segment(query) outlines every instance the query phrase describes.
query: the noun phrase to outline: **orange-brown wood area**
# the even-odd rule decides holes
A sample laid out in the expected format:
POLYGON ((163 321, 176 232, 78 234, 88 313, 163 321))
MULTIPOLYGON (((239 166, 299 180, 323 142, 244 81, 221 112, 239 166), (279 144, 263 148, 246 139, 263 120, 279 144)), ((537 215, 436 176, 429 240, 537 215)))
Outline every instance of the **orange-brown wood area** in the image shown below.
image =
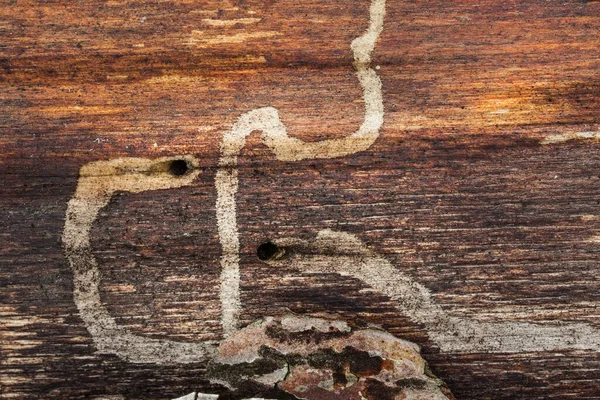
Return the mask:
MULTIPOLYGON (((275 268, 256 257, 257 246, 265 240, 289 237, 312 239, 324 228, 352 234, 402 272, 429 289, 434 300, 451 315, 483 322, 528 322, 543 325, 585 324, 600 331, 600 2, 579 0, 551 1, 387 0, 384 27, 373 50, 371 66, 382 81, 384 121, 377 140, 366 150, 335 159, 277 160, 256 131, 250 135, 238 161, 237 223, 240 246, 241 325, 266 316, 328 314, 357 325, 373 324, 419 345, 433 373, 444 381, 457 399, 600 399, 600 349, 575 349, 566 341, 550 351, 497 352, 443 352, 424 326, 403 314, 389 297, 346 275, 302 273, 292 266, 275 268)), ((219 294, 221 245, 217 226, 215 182, 223 137, 243 113, 262 107, 276 107, 289 135, 309 142, 343 137, 359 129, 365 114, 363 91, 357 79, 350 43, 368 29, 370 0, 353 0, 43 1, 7 0, 0 7, 0 395, 7 399, 86 399, 112 395, 128 399, 171 399, 191 392, 224 393, 226 389, 207 380, 204 363, 173 365, 129 362, 113 354, 100 354, 73 300, 74 282, 62 240, 67 204, 76 190, 80 168, 93 161, 132 157, 195 156, 201 173, 191 186, 137 193, 118 191, 101 210, 90 231, 91 245, 101 273, 100 298, 119 325, 140 336, 192 342, 222 339, 219 294)))

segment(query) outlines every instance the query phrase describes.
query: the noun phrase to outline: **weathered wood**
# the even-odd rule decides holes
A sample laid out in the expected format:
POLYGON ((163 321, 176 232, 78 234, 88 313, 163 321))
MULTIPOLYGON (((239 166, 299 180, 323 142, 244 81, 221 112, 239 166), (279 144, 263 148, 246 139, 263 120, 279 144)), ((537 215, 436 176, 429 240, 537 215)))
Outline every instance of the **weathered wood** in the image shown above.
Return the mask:
MULTIPOLYGON (((387 0, 385 26, 375 46, 371 66, 383 83, 384 121, 376 141, 366 150, 336 159, 279 160, 257 131, 249 136, 238 160, 237 223, 240 244, 241 326, 266 316, 329 314, 353 324, 377 324, 398 337, 418 343, 431 368, 459 399, 600 398, 598 348, 579 348, 569 341, 544 351, 445 351, 428 326, 404 312, 401 303, 357 277, 301 269, 310 255, 322 266, 328 261, 321 248, 270 264, 256 258, 257 246, 267 239, 302 238, 310 244, 323 229, 350 234, 383 261, 431 291, 433 299, 449 316, 482 323, 535 323, 544 326, 599 328, 600 146, 600 60, 600 1, 407 1, 387 0)), ((217 176, 223 138, 243 114, 262 107, 275 107, 290 136, 314 142, 355 133, 365 117, 364 91, 357 79, 351 42, 368 30, 370 1, 302 1, 102 2, 32 2, 16 0, 0 6, 1 113, 0 118, 0 216, 4 227, 0 241, 0 393, 3 398, 91 398, 116 394, 129 398, 174 398, 191 392, 224 393, 224 387, 207 382, 204 362, 168 365, 129 362, 115 354, 100 354, 74 300, 74 281, 63 238, 68 201, 74 197, 81 168, 93 162, 127 158, 194 157, 199 175, 189 186, 136 193, 117 189, 93 223, 89 241, 101 272, 100 298, 117 323, 138 336, 192 342, 223 339, 220 287, 222 244, 217 224, 217 176)), ((570 338, 594 341, 580 330, 570 338)))

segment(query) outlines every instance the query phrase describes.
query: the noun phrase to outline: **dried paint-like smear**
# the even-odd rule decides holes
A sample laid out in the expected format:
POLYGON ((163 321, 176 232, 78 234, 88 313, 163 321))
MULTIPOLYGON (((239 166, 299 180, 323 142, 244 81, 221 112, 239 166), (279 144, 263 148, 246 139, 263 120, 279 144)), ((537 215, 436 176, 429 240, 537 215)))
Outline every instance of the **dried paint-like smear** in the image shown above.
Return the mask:
POLYGON ((213 361, 208 365, 208 374, 212 382, 224 385, 241 397, 250 395, 269 398, 328 399, 360 400, 365 399, 454 399, 443 382, 432 375, 416 344, 397 338, 384 331, 373 329, 355 329, 343 322, 316 318, 286 316, 279 318, 269 317, 244 328, 222 342, 213 361))

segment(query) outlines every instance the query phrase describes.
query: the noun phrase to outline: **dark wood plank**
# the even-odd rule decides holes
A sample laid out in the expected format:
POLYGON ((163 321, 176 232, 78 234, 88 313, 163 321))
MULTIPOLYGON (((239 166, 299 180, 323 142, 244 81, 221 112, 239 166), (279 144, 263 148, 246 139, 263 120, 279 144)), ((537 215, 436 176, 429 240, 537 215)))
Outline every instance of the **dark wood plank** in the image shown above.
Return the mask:
MULTIPOLYGON (((365 151, 335 159, 277 160, 256 131, 250 137, 238 160, 237 222, 240 238, 242 326, 265 316, 329 314, 354 324, 377 324, 398 337, 418 343, 431 368, 459 399, 495 399, 600 398, 598 349, 576 349, 568 343, 552 350, 502 353, 443 351, 424 325, 402 313, 397 302, 354 277, 301 272, 297 265, 271 265, 256 258, 256 248, 263 240, 290 237, 312 240, 323 228, 352 234, 401 272, 429 289, 436 303, 453 316, 480 322, 534 322, 543 326, 581 324, 600 330, 598 267, 600 232, 600 95, 598 48, 600 44, 600 1, 406 1, 388 0, 385 27, 374 49, 372 65, 383 82, 384 123, 377 141, 365 151)), ((99 354, 73 299, 74 283, 62 240, 68 201, 74 196, 81 167, 91 162, 131 157, 195 156, 201 173, 191 186, 138 193, 118 191, 100 213, 90 233, 93 252, 101 268, 101 299, 118 323, 139 336, 192 342, 222 339, 219 287, 221 245, 217 226, 215 177, 218 172, 221 140, 241 115, 258 107, 275 106, 290 135, 308 141, 345 137, 363 123, 363 92, 356 78, 350 42, 367 30, 370 1, 229 2, 34 2, 15 0, 0 6, 0 177, 0 245, 0 391, 2 398, 89 398, 118 394, 128 398, 174 398, 192 392, 223 393, 225 389, 206 380, 205 363, 166 365, 132 363, 110 354, 99 354)))

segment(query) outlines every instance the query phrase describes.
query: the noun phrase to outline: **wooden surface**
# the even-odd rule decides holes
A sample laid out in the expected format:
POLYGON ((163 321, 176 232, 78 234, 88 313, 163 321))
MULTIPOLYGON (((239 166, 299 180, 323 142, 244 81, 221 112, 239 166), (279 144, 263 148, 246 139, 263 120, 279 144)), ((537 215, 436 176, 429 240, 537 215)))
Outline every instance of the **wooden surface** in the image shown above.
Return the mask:
MULTIPOLYGON (((383 84, 384 124, 376 141, 368 149, 342 158, 279 162, 257 133, 251 135, 239 158, 239 187, 236 197, 240 247, 242 325, 268 315, 329 313, 350 322, 378 324, 397 336, 420 344, 433 372, 445 381, 457 399, 600 399, 600 357, 597 349, 574 349, 568 344, 549 351, 499 353, 442 351, 423 325, 400 313, 397 303, 354 278, 331 274, 302 273, 291 267, 276 268, 256 258, 256 248, 266 239, 289 237, 312 239, 324 228, 352 234, 406 275, 429 289, 436 303, 453 316, 486 322, 581 323, 600 330, 600 145, 593 136, 600 137, 600 1, 408 1, 388 0, 385 24, 374 51, 372 64, 383 84)), ((74 285, 62 238, 68 202, 76 190, 80 168, 90 162, 128 157, 195 156, 201 173, 192 185, 166 190, 116 193, 95 221, 89 238, 101 272, 100 292, 103 303, 121 326, 138 335, 192 342, 221 339, 219 288, 221 246, 217 227, 215 183, 222 139, 241 115, 259 107, 276 107, 289 135, 308 141, 343 137, 363 123, 363 93, 356 77, 350 42, 369 28, 369 1, 292 1, 72 2, 11 0, 0 5, 0 221, 0 397, 68 399, 121 395, 126 398, 170 399, 194 391, 223 392, 205 379, 205 364, 166 365, 132 363, 110 354, 99 354, 73 300, 74 285)))

